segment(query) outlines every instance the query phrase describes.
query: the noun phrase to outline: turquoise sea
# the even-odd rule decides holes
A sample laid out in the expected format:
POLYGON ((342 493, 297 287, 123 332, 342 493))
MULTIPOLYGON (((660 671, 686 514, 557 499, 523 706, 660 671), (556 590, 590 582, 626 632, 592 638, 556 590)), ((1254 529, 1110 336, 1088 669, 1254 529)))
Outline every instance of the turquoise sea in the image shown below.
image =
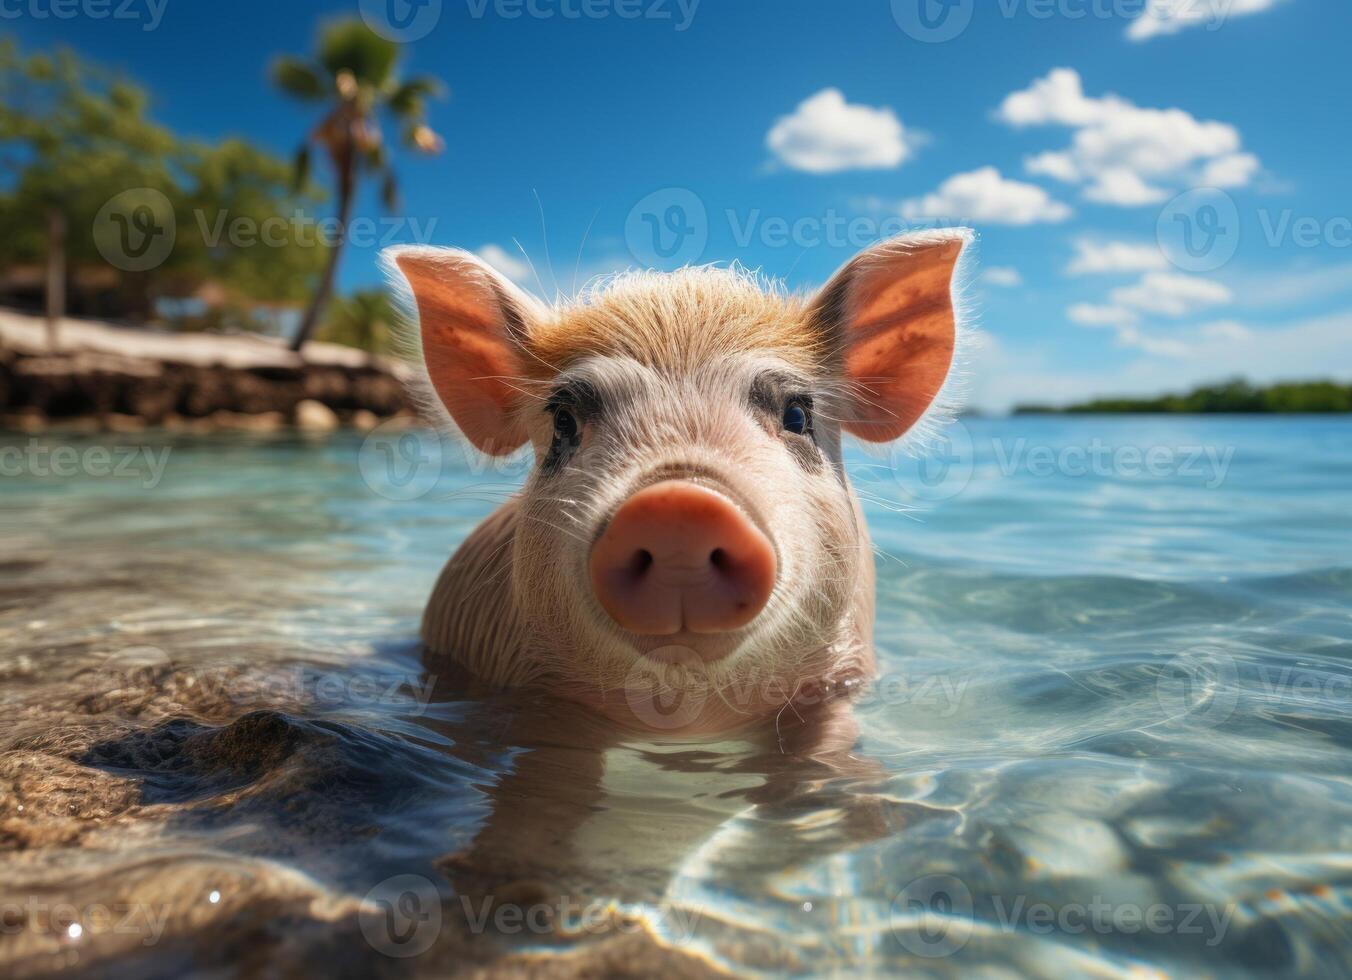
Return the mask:
POLYGON ((422 663, 415 629, 438 568, 468 531, 521 481, 522 464, 469 461, 452 440, 404 430, 327 437, 218 435, 0 435, 0 972, 10 975, 465 974, 493 967, 512 975, 1306 976, 1352 975, 1352 421, 1332 418, 967 418, 921 455, 851 455, 878 553, 880 679, 856 704, 858 735, 847 766, 773 738, 705 741, 609 735, 557 704, 469 693, 462 680, 422 663))

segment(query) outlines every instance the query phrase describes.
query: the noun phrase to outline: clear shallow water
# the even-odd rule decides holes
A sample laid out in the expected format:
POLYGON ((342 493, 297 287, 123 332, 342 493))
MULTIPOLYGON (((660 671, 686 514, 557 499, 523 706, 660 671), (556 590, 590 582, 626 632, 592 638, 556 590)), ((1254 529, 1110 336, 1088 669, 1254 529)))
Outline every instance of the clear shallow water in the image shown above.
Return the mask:
POLYGON ((0 973, 37 975, 71 968, 132 976, 201 972, 466 973, 489 966, 512 973, 1142 976, 1350 975, 1352 956, 1352 422, 1330 419, 970 419, 923 460, 851 459, 879 551, 879 684, 857 704, 853 756, 820 754, 821 734, 788 726, 773 739, 706 742, 621 739, 561 706, 470 695, 460 679, 423 669, 415 637, 420 608, 442 562, 520 473, 470 467, 448 443, 291 438, 1 437, 0 543, 0 973), (113 476, 90 449, 142 446, 167 455, 160 478, 144 453, 113 476), (50 475, 59 445, 74 476, 50 475))

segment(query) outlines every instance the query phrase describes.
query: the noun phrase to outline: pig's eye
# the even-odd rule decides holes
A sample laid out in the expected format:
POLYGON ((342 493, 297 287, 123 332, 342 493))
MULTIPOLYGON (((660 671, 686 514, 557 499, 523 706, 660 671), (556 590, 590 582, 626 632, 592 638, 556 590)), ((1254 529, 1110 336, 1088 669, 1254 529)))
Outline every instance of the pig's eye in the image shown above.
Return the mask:
POLYGON ((556 438, 567 441, 573 440, 577 435, 579 428, 577 418, 570 409, 559 407, 554 414, 554 433, 556 438))
POLYGON ((786 405, 783 416, 783 426, 785 430, 798 435, 804 435, 811 432, 811 422, 810 407, 801 400, 796 399, 791 401, 786 405))

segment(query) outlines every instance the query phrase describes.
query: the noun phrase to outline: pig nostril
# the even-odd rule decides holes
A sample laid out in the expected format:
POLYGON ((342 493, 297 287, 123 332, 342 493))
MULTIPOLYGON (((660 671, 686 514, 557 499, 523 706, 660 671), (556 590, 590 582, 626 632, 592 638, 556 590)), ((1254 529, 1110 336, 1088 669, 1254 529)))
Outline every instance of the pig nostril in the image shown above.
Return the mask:
POLYGON ((775 553, 768 537, 725 495, 694 484, 668 480, 639 490, 618 508, 594 544, 588 564, 593 593, 606 614, 622 629, 641 636, 731 633, 749 625, 769 601, 776 577, 775 553))
POLYGON ((645 549, 639 549, 633 556, 630 563, 629 570, 630 574, 635 578, 641 577, 652 565, 654 561, 652 554, 645 549))

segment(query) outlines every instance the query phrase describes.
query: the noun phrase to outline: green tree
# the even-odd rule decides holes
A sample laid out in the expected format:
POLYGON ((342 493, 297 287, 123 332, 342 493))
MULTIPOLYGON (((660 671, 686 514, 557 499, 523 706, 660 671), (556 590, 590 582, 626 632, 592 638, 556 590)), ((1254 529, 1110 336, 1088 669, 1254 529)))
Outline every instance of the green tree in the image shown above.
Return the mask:
POLYGON ((385 290, 358 290, 349 296, 336 299, 327 310, 324 323, 316 338, 361 349, 373 354, 390 353, 394 334, 394 308, 385 290))
POLYGON ((234 317, 243 327, 261 326, 249 321, 249 307, 264 304, 286 305, 303 303, 308 297, 324 265, 324 252, 303 236, 296 220, 303 204, 315 201, 317 195, 295 193, 291 165, 237 138, 217 145, 193 145, 185 154, 184 172, 188 189, 178 224, 179 233, 170 274, 170 290, 179 295, 190 294, 197 284, 210 279, 228 289, 238 308, 234 317))
POLYGON ((322 28, 315 58, 282 57, 273 65, 272 78, 283 92, 306 102, 326 104, 325 114, 296 154, 296 178, 303 182, 309 171, 311 145, 320 148, 329 159, 334 175, 339 236, 330 251, 318 286, 293 341, 293 349, 300 350, 315 328, 332 291, 359 181, 366 176, 380 177, 385 207, 396 208, 397 184, 390 166, 381 126, 382 117, 390 118, 400 128, 404 145, 427 154, 441 151, 443 140, 424 123, 426 98, 441 94, 441 83, 427 76, 402 81, 398 72, 400 46, 374 33, 359 19, 343 19, 322 28))
POLYGON ((161 188, 172 201, 176 191, 171 162, 177 146, 171 134, 146 118, 147 98, 143 90, 81 61, 70 51, 24 55, 11 40, 0 41, 0 146, 4 153, 3 164, 13 180, 3 224, 16 237, 5 246, 11 255, 39 252, 46 266, 45 301, 49 343, 56 348, 59 318, 64 315, 67 273, 71 249, 92 251, 93 241, 87 236, 69 237, 70 228, 90 228, 99 209, 121 190, 145 187, 161 188))

